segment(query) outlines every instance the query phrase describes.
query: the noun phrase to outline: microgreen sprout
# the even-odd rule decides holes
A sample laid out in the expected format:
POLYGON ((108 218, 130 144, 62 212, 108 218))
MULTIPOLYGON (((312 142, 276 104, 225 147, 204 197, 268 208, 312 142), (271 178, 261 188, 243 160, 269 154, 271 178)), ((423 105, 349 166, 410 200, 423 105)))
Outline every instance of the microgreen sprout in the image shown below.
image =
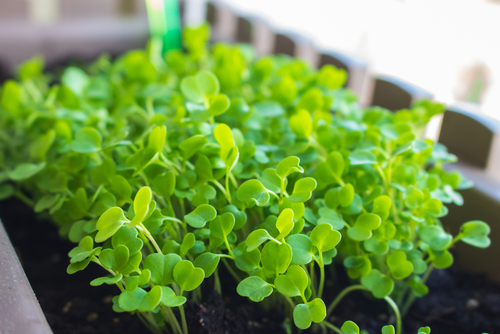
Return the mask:
MULTIPOLYGON (((185 30, 184 42, 187 52, 169 51, 161 62, 146 50, 131 51, 112 62, 104 55, 84 70, 69 66, 56 82, 43 73, 43 63, 37 58, 21 65, 18 80, 6 80, 0 91, 0 198, 17 197, 41 213, 49 215, 59 227, 61 235, 78 244, 69 254, 68 273, 74 274, 92 264, 102 267, 103 276, 89 282, 94 286, 109 284, 118 287, 113 303, 114 311, 135 313, 153 333, 188 334, 184 304, 190 299, 202 302, 206 288, 228 293, 219 276, 228 272, 237 282, 236 292, 254 302, 264 302, 291 318, 298 329, 317 328, 347 334, 360 333, 359 326, 348 320, 339 328, 327 320, 350 291, 362 290, 385 302, 396 318, 395 328, 390 324, 381 329, 383 334, 401 334, 402 318, 415 299, 429 293, 426 282, 433 268, 443 269, 453 264, 452 246, 460 241, 479 248, 489 247, 489 226, 481 221, 465 222, 457 236, 452 236, 439 219, 448 213, 447 203, 464 204, 459 191, 471 186, 459 173, 446 170, 443 165, 457 159, 440 144, 418 137, 431 117, 444 111, 443 105, 429 101, 417 102, 412 108, 393 112, 378 107, 360 108, 353 93, 343 87, 347 73, 328 64, 317 72, 302 60, 283 56, 267 56, 257 60, 246 46, 218 43, 208 48, 209 27, 203 26, 185 30), (329 269, 335 263, 342 264, 353 282, 332 299, 325 291, 325 281, 337 282, 329 269)), ((431 329, 421 328, 418 333, 429 333, 431 329)))

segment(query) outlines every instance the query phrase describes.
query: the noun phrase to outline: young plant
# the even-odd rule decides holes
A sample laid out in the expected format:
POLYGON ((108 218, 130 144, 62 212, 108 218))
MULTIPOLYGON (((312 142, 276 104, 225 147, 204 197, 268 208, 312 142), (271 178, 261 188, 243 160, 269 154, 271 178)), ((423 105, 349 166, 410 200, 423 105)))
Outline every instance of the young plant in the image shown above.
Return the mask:
MULTIPOLYGON (((152 332, 188 333, 184 305, 188 299, 202 301, 201 284, 225 294, 218 275, 227 272, 237 281, 237 293, 286 313, 300 330, 314 326, 339 333, 360 333, 356 325, 347 321, 340 329, 326 320, 341 300, 352 290, 365 290, 386 301, 397 317, 396 327, 384 326, 382 334, 401 333, 401 319, 415 299, 428 293, 426 282, 433 268, 444 269, 453 264, 452 247, 458 240, 479 248, 489 247, 489 225, 478 220, 465 223, 457 236, 449 234, 439 220, 449 212, 444 203, 464 204, 459 191, 472 185, 457 172, 449 172, 442 166, 456 160, 443 145, 418 137, 431 117, 444 111, 443 105, 428 101, 417 102, 411 109, 392 112, 378 107, 360 108, 353 93, 343 87, 347 73, 327 64, 317 72, 303 61, 285 56, 267 56, 257 60, 249 46, 218 43, 208 49, 209 28, 205 26, 185 29, 184 42, 187 52, 169 51, 159 63, 158 56, 143 50, 130 51, 113 62, 105 54, 84 70, 69 66, 59 78, 43 74, 43 61, 36 58, 21 65, 17 81, 7 80, 0 91, 0 198, 15 196, 58 224, 61 235, 78 244, 70 253, 69 274, 85 269, 91 262, 102 267, 105 275, 90 282, 94 287, 104 284, 117 285, 118 293, 113 299, 113 310, 136 314, 152 332), (333 298, 325 292, 325 280, 336 280, 328 268, 335 263, 342 263, 353 282, 333 298)), ((430 333, 424 327, 418 333, 430 333)))

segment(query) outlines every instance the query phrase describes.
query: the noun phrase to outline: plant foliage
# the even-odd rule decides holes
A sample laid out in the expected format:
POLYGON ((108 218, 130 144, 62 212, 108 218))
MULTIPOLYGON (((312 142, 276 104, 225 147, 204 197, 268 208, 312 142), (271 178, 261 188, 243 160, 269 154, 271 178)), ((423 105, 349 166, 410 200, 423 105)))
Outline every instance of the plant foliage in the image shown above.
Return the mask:
MULTIPOLYGON (((398 308, 427 293, 426 280, 432 268, 447 268, 453 264, 452 246, 460 240, 475 247, 489 247, 489 228, 483 221, 466 222, 455 238, 439 222, 448 213, 447 203, 463 204, 459 191, 471 186, 458 172, 445 170, 443 165, 457 160, 444 146, 419 136, 431 117, 444 111, 442 105, 428 101, 417 102, 412 108, 393 112, 377 107, 361 108, 350 90, 343 88, 347 73, 328 65, 316 71, 300 59, 272 55, 257 59, 249 46, 218 43, 208 48, 208 26, 186 29, 183 42, 188 52, 170 51, 161 59, 143 50, 130 51, 112 62, 105 54, 84 70, 68 66, 59 79, 43 73, 43 62, 36 57, 20 66, 18 80, 6 80, 0 91, 0 198, 16 196, 57 223, 61 235, 78 244, 70 253, 69 274, 85 269, 91 263, 103 267, 103 276, 92 281, 91 285, 112 284, 118 287, 113 307, 114 311, 136 313, 154 333, 164 326, 174 333, 188 333, 183 306, 189 298, 200 301, 202 283, 222 293, 218 268, 225 266, 238 282, 237 292, 255 302, 266 300, 277 307, 283 301, 297 328, 306 329, 312 324, 344 333, 359 333, 359 328, 348 320, 340 330, 325 320, 339 302, 325 297, 324 286, 328 266, 341 262, 353 282, 339 297, 355 289, 369 290, 376 298, 386 299, 398 317, 397 334, 402 330, 398 308)), ((382 333, 395 333, 393 326, 385 326, 382 333)))

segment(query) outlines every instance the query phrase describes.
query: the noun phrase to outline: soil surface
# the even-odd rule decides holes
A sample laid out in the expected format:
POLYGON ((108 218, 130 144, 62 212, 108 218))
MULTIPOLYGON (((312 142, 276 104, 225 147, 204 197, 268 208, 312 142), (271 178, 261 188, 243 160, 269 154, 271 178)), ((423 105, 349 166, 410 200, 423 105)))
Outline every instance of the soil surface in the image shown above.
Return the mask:
MULTIPOLYGON (((49 323, 55 333, 85 334, 90 333, 147 333, 147 330, 136 316, 112 312, 112 297, 119 293, 115 286, 91 287, 89 281, 103 275, 102 269, 90 264, 88 268, 71 276, 66 273, 69 258, 65 255, 75 246, 59 238, 56 227, 34 214, 31 209, 14 200, 0 202, 0 216, 23 265, 49 323)), ((462 333, 467 334, 500 333, 500 285, 488 283, 483 277, 461 273, 451 270, 434 270, 428 281, 430 294, 417 300, 403 321, 405 334, 416 334, 419 326, 430 326, 433 334, 462 333)), ((236 294, 236 285, 229 275, 221 271, 223 298, 213 292, 203 291, 203 303, 187 302, 186 312, 190 333, 229 333, 265 333, 282 334, 290 333, 290 324, 280 312, 266 310, 236 294)), ((379 334, 382 326, 394 321, 394 317, 383 301, 371 299, 362 292, 355 291, 350 294, 338 305, 329 321, 340 327, 345 320, 353 320, 369 334, 379 334)), ((338 274, 336 282, 325 286, 326 295, 334 296, 349 283, 347 277, 338 274)))

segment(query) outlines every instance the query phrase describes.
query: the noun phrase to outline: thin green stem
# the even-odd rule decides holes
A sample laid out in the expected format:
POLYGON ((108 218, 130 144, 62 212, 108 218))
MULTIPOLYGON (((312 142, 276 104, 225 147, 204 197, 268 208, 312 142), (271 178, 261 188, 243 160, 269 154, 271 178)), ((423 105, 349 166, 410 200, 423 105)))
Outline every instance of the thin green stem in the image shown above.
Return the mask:
POLYGON ((151 242, 155 248, 158 253, 161 254, 162 254, 161 248, 160 248, 156 242, 153 237, 147 229, 142 223, 139 223, 138 225, 141 229, 144 234, 151 242))
POLYGON ((219 276, 218 272, 218 268, 216 268, 214 272, 214 290, 220 295, 222 294, 221 287, 220 279, 219 276))
POLYGON ((341 334, 343 334, 343 332, 337 327, 329 322, 325 320, 324 320, 319 324, 322 324, 335 332, 341 334))
POLYGON ((347 287, 345 289, 341 291, 329 306, 327 310, 327 317, 328 317, 340 301, 349 293, 356 290, 367 290, 366 288, 361 285, 355 285, 347 287))
POLYGON ((282 209, 283 198, 284 188, 284 179, 281 179, 280 193, 279 202, 278 207, 279 205, 279 213, 281 213, 282 209))
MULTIPOLYGON (((405 302, 402 307, 401 312, 401 313, 403 317, 407 314, 414 302, 416 298, 415 294, 410 293, 410 294, 405 302)), ((425 284, 431 273, 434 268, 433 264, 430 264, 421 281, 425 284)))
POLYGON ((31 207, 34 207, 35 205, 34 201, 29 198, 23 194, 19 189, 15 194, 15 196, 26 204, 31 207))
POLYGON ((319 255, 320 261, 319 265, 320 269, 320 280, 319 285, 317 298, 322 298, 323 289, 324 287, 325 273, 323 259, 323 257, 321 251, 319 255))
POLYGON ((188 334, 188 330, 187 323, 184 310, 183 305, 180 305, 179 308, 181 316, 182 325, 183 331, 184 334, 188 334))
POLYGON ((230 205, 231 203, 231 197, 229 196, 230 192, 229 185, 229 173, 227 173, 225 179, 225 184, 226 194, 228 194, 228 196, 226 196, 226 197, 228 201, 230 205))
POLYGON ((223 262, 227 269, 233 277, 238 283, 242 281, 242 280, 239 276, 233 269, 224 257, 221 257, 222 262, 223 262))
POLYGON ((168 316, 171 322, 172 327, 178 334, 182 334, 182 329, 175 315, 171 309, 171 308, 163 306, 162 307, 167 317, 168 316))
POLYGON ((396 334, 401 334, 402 328, 402 320, 400 312, 398 307, 396 303, 388 296, 384 297, 384 298, 394 311, 396 318, 396 334))
MULTIPOLYGON (((224 187, 216 180, 209 180, 209 182, 212 182, 215 186, 221 190, 225 197, 228 202, 231 203, 231 199, 228 193, 224 187)), ((227 181, 227 178, 226 179, 227 181)))

